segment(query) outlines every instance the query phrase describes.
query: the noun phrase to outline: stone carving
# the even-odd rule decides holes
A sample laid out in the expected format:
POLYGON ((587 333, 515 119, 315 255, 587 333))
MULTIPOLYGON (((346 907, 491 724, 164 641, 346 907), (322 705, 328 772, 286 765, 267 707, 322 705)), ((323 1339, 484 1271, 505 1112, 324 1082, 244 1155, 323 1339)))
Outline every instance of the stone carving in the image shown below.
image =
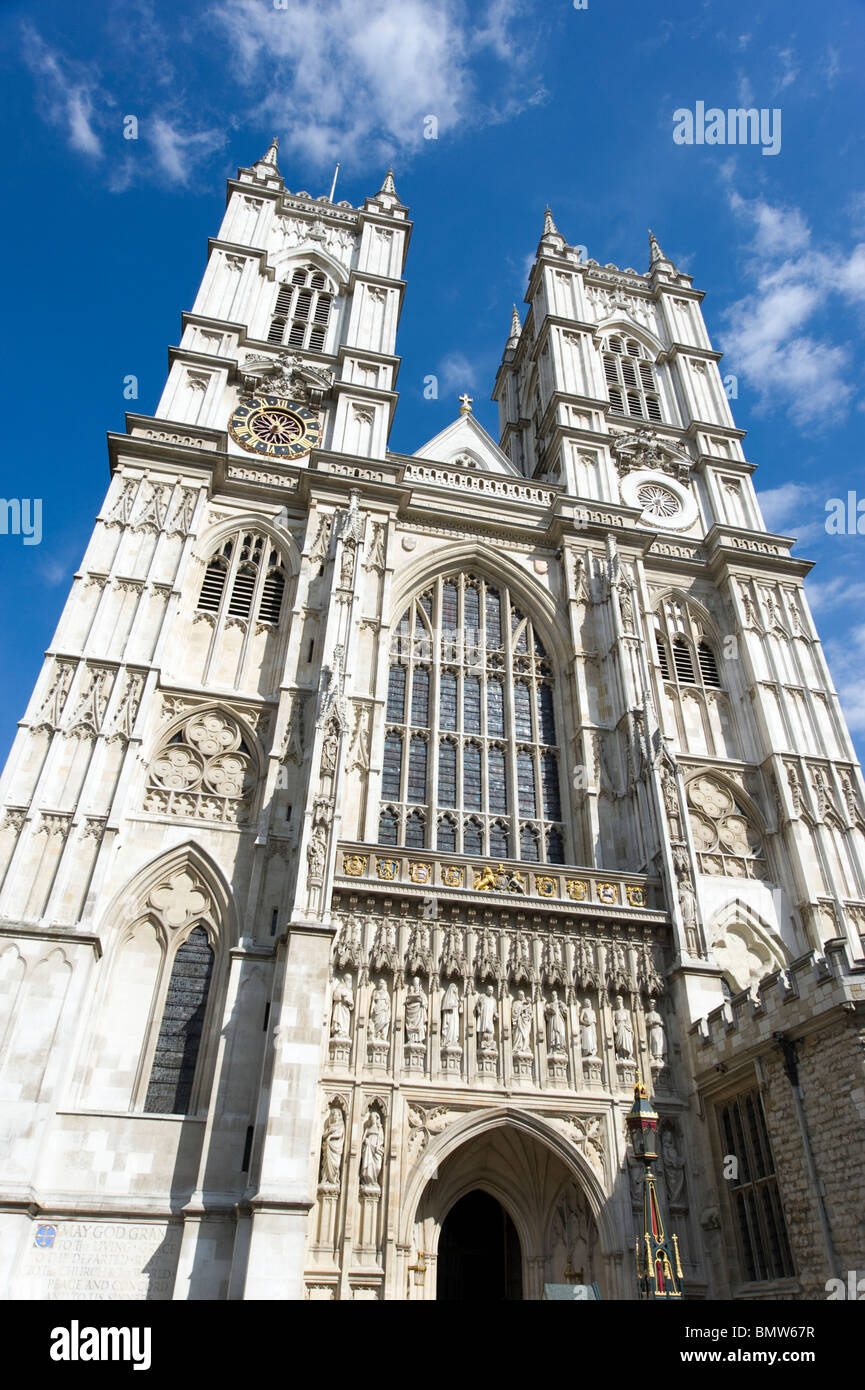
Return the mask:
POLYGON ((566 983, 566 972, 562 941, 550 933, 544 946, 543 965, 543 974, 545 983, 549 986, 558 985, 564 987, 566 983))
POLYGON ((513 1050, 515 1056, 531 1056, 532 1012, 532 1005, 525 997, 525 993, 521 988, 511 1005, 511 1026, 513 1050))
POLYGON ((667 1041, 665 1029, 662 1017, 655 1009, 655 999, 650 997, 647 1002, 647 1010, 645 1016, 645 1020, 648 1036, 650 1060, 652 1066, 662 1067, 666 1064, 667 1052, 667 1041))
POLYGON ((690 457, 674 443, 659 436, 655 430, 647 427, 634 430, 615 430, 612 448, 618 471, 622 475, 636 469, 656 470, 668 474, 680 483, 688 483, 692 462, 690 457))
POLYGON ((479 981, 489 978, 498 981, 501 975, 501 967, 498 954, 496 939, 489 927, 483 927, 478 936, 475 960, 475 972, 479 981))
POLYGON ((391 1019, 391 1005, 390 994, 382 977, 377 980, 372 998, 370 1012, 370 1026, 373 1039, 377 1042, 387 1042, 391 1019))
POLYGON ((191 716, 163 745, 150 767, 145 809, 154 812, 228 822, 247 820, 254 773, 252 760, 244 745, 240 727, 231 716, 219 710, 211 710, 191 716))
POLYGON ((518 928, 510 943, 508 966, 508 972, 511 979, 516 983, 524 983, 531 986, 536 982, 537 974, 532 960, 531 947, 531 939, 518 928))
POLYGON ((383 920, 377 926, 370 957, 371 968, 375 971, 387 970, 391 972, 397 972, 400 966, 397 939, 397 924, 391 920, 383 920))
POLYGON ((282 761, 302 764, 304 757, 304 732, 306 695, 296 690, 290 697, 289 713, 284 738, 282 752, 282 761))
POLYGON ((320 797, 314 804, 310 837, 306 852, 309 876, 311 880, 321 879, 324 873, 327 855, 328 833, 332 808, 328 800, 320 797))
POLYGON ((604 1178, 604 1144, 603 1123, 600 1116, 571 1116, 565 1122, 569 1136, 577 1149, 585 1157, 601 1178, 604 1178))
POLYGON ((322 566, 326 563, 328 557, 333 520, 332 516, 326 515, 321 518, 309 557, 312 564, 322 566))
POLYGON ((606 983, 608 990, 620 992, 633 992, 635 985, 628 964, 624 948, 621 942, 615 940, 607 948, 606 983))
POLYGON ((371 537, 368 556, 364 565, 364 570, 374 570, 380 573, 384 573, 386 565, 385 546, 385 524, 380 522, 372 522, 371 537))
POLYGON ((496 1054, 497 1050, 495 1034, 495 1025, 498 1019, 498 1013, 494 989, 492 985, 488 985, 484 994, 479 996, 475 1005, 474 1012, 477 1019, 478 1045, 481 1052, 496 1054))
POLYGON ((320 771, 321 775, 333 776, 336 770, 338 753, 339 729, 337 721, 331 719, 325 730, 321 748, 320 771))
POLYGON ((468 967, 465 949, 465 936, 464 929, 457 925, 447 925, 444 930, 443 935, 441 959, 441 971, 445 978, 455 975, 464 979, 468 972, 468 967))
POLYGON ((669 827, 671 840, 680 842, 683 838, 681 810, 678 790, 674 773, 670 767, 662 763, 660 771, 663 799, 669 827))
POLYGON ((128 740, 131 737, 144 685, 144 674, 131 672, 127 673, 125 687, 112 717, 110 740, 120 737, 128 740))
POLYGON ((148 902, 160 915, 169 928, 178 929, 207 912, 211 905, 211 899, 198 878, 187 867, 177 871, 155 888, 149 895, 148 902))
POLYGON ((576 985, 579 990, 596 989, 600 987, 600 977, 596 968, 594 949, 591 943, 581 937, 577 942, 575 968, 574 976, 576 985))
POLYGON ((416 1160, 427 1147, 430 1137, 440 1134, 446 1127, 460 1116, 460 1112, 450 1110, 443 1105, 427 1109, 409 1102, 407 1114, 409 1128, 408 1145, 408 1156, 411 1161, 416 1160))
POLYGON ((615 1008, 613 1015, 615 1053, 618 1061, 629 1062, 634 1062, 634 1034, 633 1023, 630 1012, 624 1005, 622 995, 617 995, 615 999, 615 1008))
POLYGON ((664 991, 665 987, 656 967, 651 943, 644 942, 639 954, 638 975, 638 984, 643 993, 657 999, 664 991))
POLYGON ((597 1057, 598 1052, 598 1034, 596 1017, 589 998, 585 998, 579 1011, 580 1035, 580 1042, 582 1055, 585 1059, 597 1057))
POLYGON ((406 971, 411 977, 421 972, 431 979, 434 973, 434 961, 430 943, 431 929, 429 923, 421 921, 413 925, 411 929, 406 957, 406 971))
POLYGON ((354 728, 351 738, 349 754, 349 769, 369 770, 370 708, 365 704, 357 704, 354 728))
POLYGON ((444 993, 441 1006, 441 1042, 443 1050, 455 1049, 460 1051, 459 1030, 459 1018, 463 1011, 463 1002, 455 982, 451 980, 444 993))
POLYGON ((57 727, 67 699, 75 668, 72 663, 57 661, 50 685, 36 715, 33 726, 34 732, 43 727, 52 730, 57 727))
POLYGON ((360 1191, 368 1195, 379 1195, 381 1190, 379 1182, 383 1166, 385 1139, 381 1116, 378 1109, 374 1107, 369 1111, 361 1146, 360 1167, 360 1191))
POLYGON ((342 922, 335 952, 335 963, 338 969, 343 969, 347 966, 351 966, 357 969, 361 969, 364 963, 361 930, 361 926, 356 917, 351 915, 342 922))
POLYGON ((332 1039, 348 1039, 350 1035, 350 1015, 354 1008, 354 1000, 351 977, 347 973, 340 982, 338 978, 334 981, 332 996, 331 1021, 330 1035, 332 1039))
POLYGON ((550 1002, 545 1006, 544 1012, 546 1020, 547 1047, 549 1055, 564 1055, 566 1046, 566 1017, 564 1008, 558 997, 558 992, 553 988, 550 1002))
POLYGON ((427 1028, 427 1000, 420 983, 419 977, 415 976, 406 995, 405 1004, 405 1032, 407 1044, 425 1044, 427 1028))
POLYGON ((661 1135, 661 1153, 667 1197, 671 1206, 678 1206, 682 1204, 685 1182, 684 1161, 677 1146, 676 1137, 671 1126, 664 1126, 661 1135))
POLYGON ((341 1170, 346 1136, 345 1117, 339 1104, 335 1101, 329 1107, 322 1134, 319 1191, 337 1194, 340 1190, 341 1178, 341 1170))

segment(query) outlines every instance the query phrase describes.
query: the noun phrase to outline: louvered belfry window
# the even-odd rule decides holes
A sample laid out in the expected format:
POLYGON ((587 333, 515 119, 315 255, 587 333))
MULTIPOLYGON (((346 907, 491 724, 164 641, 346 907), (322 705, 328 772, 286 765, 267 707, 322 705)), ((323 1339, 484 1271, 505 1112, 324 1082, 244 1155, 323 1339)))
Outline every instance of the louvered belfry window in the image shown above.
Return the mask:
POLYGON ((634 339, 613 335, 606 343, 603 356, 604 371, 612 413, 655 422, 662 422, 662 414, 654 364, 648 360, 646 349, 634 339))
POLYGON ((279 286, 268 333, 268 342, 311 351, 323 351, 334 296, 332 288, 324 274, 311 266, 295 269, 290 280, 279 286))
POLYGON ((208 561, 197 604, 198 610, 215 614, 225 618, 249 619, 254 616, 261 623, 276 626, 280 621, 285 587, 285 571, 281 555, 268 538, 256 533, 244 532, 225 540, 208 561))
POLYGON ((671 620, 667 614, 667 624, 661 621, 661 612, 656 618, 655 643, 661 678, 665 683, 708 689, 723 689, 715 648, 705 636, 692 611, 683 606, 681 619, 678 625, 687 631, 674 631, 670 637, 664 629, 671 620))
POLYGON ((557 863, 565 862, 552 665, 532 622, 506 586, 474 574, 461 573, 440 578, 410 603, 393 631, 388 681, 379 842, 489 857, 557 863))

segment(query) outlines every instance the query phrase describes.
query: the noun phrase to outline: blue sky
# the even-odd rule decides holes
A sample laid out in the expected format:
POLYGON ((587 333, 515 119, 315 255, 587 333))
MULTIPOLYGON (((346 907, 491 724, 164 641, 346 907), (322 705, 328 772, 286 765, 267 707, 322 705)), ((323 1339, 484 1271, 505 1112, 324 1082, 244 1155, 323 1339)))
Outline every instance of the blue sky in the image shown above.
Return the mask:
POLYGON ((865 154, 861 78, 865 65, 865 8, 859 0, 733 4, 728 0, 590 0, 583 10, 564 0, 314 0, 240 0, 98 3, 30 0, 4 8, 0 108, 6 165, 5 302, 8 346, 2 496, 43 498, 42 544, 0 534, 0 582, 6 599, 1 646, 0 753, 14 735, 107 486, 106 430, 122 430, 125 410, 154 410, 183 309, 189 309, 224 208, 224 181, 280 135, 280 166, 289 188, 327 193, 336 159, 342 163, 337 195, 356 204, 376 189, 389 162, 415 223, 398 347, 403 359, 392 448, 411 453, 455 416, 457 393, 469 389, 480 421, 496 433, 496 411, 488 400, 515 301, 521 304, 547 201, 565 238, 600 261, 646 269, 650 225, 666 251, 705 290, 708 327, 739 387, 733 405, 771 527, 799 537, 798 553, 819 561, 808 590, 855 739, 865 745, 865 536, 826 534, 826 501, 853 490, 864 499, 862 378, 865 331, 865 154), (781 152, 764 156, 759 146, 675 144, 673 112, 702 101, 709 107, 751 106, 781 111, 781 152), (139 379, 138 401, 124 401, 122 384, 131 373, 139 379), (424 400, 423 378, 438 375, 440 399, 424 400), (138 118, 138 140, 123 139, 124 116, 138 118), (437 119, 437 139, 424 139, 430 114, 437 119))

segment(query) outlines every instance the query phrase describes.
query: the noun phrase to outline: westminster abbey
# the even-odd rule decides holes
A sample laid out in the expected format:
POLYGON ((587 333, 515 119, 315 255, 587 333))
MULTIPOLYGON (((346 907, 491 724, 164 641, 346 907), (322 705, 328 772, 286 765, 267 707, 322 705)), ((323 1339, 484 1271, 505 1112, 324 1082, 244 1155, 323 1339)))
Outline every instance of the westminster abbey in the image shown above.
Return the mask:
POLYGON ((636 1299, 643 1172, 624 1120, 642 1081, 657 1113, 658 1186, 690 1299, 820 1299, 863 1258, 865 1190, 858 1138, 865 1115, 865 788, 802 587, 810 566, 765 527, 695 288, 651 235, 645 272, 587 261, 546 214, 521 313, 515 309, 495 382, 500 438, 485 433, 464 393, 449 426, 408 456, 389 450, 409 220, 391 175, 361 207, 286 189, 275 145, 238 174, 156 411, 109 436, 111 483, 3 775, 0 841, 0 1288, 5 1299, 534 1300, 571 1283, 607 1300, 636 1299))

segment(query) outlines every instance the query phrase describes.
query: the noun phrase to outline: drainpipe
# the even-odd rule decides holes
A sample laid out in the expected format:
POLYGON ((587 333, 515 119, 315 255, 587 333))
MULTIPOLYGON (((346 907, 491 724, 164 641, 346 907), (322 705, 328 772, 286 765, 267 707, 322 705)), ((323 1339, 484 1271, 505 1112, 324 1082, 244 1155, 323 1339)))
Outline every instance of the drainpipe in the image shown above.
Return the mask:
POLYGON ((818 1173, 809 1135, 802 1099, 802 1090, 799 1079, 797 1049, 797 1043, 783 1032, 773 1032, 773 1038, 782 1054, 785 1073, 790 1083, 796 1114, 809 1175, 816 1198, 817 1209, 828 1259, 830 1275, 838 1275, 838 1263, 828 1216, 823 1197, 823 1185, 818 1173))

